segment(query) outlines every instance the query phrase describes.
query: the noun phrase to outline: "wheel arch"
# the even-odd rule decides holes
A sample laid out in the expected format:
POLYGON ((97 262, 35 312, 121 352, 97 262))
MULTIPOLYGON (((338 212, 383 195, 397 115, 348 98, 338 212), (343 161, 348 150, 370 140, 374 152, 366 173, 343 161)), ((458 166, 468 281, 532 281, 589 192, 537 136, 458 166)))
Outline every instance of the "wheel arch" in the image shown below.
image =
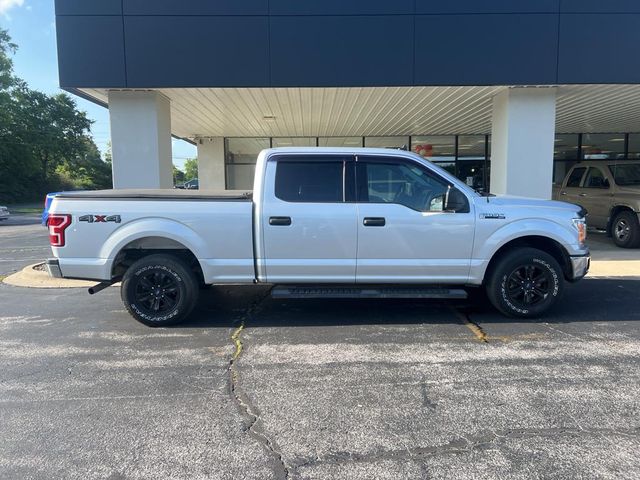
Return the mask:
POLYGON ((516 249, 525 247, 534 248, 545 252, 552 256, 561 265, 565 279, 569 279, 571 275, 571 261, 568 253, 561 243, 549 237, 540 235, 525 235, 511 240, 502 245, 492 256, 485 271, 483 282, 484 285, 492 274, 496 264, 506 253, 516 249))
POLYGON ((620 213, 624 211, 628 211, 632 213, 636 213, 631 206, 624 204, 617 204, 611 208, 606 228, 606 233, 608 237, 612 236, 612 232, 613 224, 615 217, 620 213))
POLYGON ((180 258, 192 268, 200 282, 204 281, 203 269, 199 259, 203 258, 202 252, 206 251, 206 243, 194 231, 181 223, 166 219, 147 219, 130 223, 117 230, 105 241, 100 253, 100 257, 109 259, 111 264, 110 269, 112 278, 123 274, 127 267, 137 260, 151 254, 164 253, 180 258))

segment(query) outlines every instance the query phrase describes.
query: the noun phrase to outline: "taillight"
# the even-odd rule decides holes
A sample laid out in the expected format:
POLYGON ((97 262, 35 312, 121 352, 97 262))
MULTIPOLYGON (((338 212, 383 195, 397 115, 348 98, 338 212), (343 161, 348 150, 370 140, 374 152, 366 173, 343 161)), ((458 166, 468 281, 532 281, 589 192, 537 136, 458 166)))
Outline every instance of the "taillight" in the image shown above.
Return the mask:
POLYGON ((50 214, 48 217, 48 226, 50 243, 52 247, 61 247, 65 246, 65 230, 71 223, 71 215, 63 214, 50 214))

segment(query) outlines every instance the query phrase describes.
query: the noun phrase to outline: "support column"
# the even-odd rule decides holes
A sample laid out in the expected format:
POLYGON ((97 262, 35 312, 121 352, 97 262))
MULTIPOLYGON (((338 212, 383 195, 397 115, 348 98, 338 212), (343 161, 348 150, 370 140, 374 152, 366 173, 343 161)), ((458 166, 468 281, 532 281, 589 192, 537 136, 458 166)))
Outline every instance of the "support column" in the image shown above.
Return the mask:
POLYGON ((108 98, 111 130, 113 166, 113 188, 173 188, 171 133, 171 119, 169 99, 160 93, 153 91, 111 91, 108 98))
POLYGON ((225 190, 225 173, 224 150, 224 138, 219 137, 213 138, 202 138, 197 141, 198 170, 199 188, 209 190, 225 190))
POLYGON ((490 189, 492 193, 523 196, 546 199, 550 199, 552 194, 553 157, 555 133, 556 88, 510 88, 494 96, 493 105, 491 168, 491 178, 490 189))

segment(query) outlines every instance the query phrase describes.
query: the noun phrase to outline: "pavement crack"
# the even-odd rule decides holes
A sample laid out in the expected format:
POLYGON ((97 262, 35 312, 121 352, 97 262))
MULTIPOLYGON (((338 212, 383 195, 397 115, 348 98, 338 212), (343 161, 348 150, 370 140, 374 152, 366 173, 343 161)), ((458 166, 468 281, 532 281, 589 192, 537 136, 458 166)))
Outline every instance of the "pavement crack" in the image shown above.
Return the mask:
POLYGON ((615 435, 636 437, 640 436, 640 428, 625 430, 605 428, 544 428, 540 429, 508 429, 500 431, 490 430, 472 435, 461 436, 445 444, 423 447, 404 448, 391 450, 381 450, 363 453, 342 451, 330 453, 326 455, 303 458, 298 458, 293 468, 297 470, 306 467, 312 467, 327 464, 362 463, 372 463, 386 460, 405 461, 411 459, 416 460, 443 455, 468 453, 477 450, 484 449, 498 442, 504 442, 511 439, 546 437, 579 436, 600 436, 615 435))
POLYGON ((477 340, 483 343, 489 343, 488 335, 484 331, 480 325, 472 320, 471 319, 468 313, 464 313, 454 307, 453 310, 458 319, 473 333, 477 340))
POLYGON ((290 469, 285 462, 280 448, 265 430, 259 409, 254 405, 249 397, 242 389, 240 385, 240 373, 238 367, 243 351, 243 343, 242 334, 246 326, 268 295, 268 293, 252 303, 247 309, 242 317, 236 322, 237 326, 230 337, 234 347, 234 351, 229 361, 228 367, 230 391, 232 399, 247 422, 247 431, 251 437, 260 443, 271 456, 275 475, 279 479, 288 479, 290 475, 290 469))

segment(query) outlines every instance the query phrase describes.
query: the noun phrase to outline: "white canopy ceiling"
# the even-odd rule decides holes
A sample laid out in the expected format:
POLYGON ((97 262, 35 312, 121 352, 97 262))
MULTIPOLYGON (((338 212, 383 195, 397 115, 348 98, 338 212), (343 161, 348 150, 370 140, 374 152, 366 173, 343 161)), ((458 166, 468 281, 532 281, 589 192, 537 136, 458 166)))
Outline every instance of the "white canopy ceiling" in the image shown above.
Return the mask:
MULTIPOLYGON (((487 134, 491 132, 492 97, 507 86, 485 87, 377 87, 355 88, 193 88, 157 89, 171 100, 172 130, 175 135, 185 138, 217 136, 242 137, 271 137, 362 136, 442 134, 487 134)), ((640 132, 640 85, 570 85, 558 87, 556 129, 557 133, 598 132, 640 132)), ((83 89, 82 93, 100 102, 107 103, 107 89, 83 89)))

